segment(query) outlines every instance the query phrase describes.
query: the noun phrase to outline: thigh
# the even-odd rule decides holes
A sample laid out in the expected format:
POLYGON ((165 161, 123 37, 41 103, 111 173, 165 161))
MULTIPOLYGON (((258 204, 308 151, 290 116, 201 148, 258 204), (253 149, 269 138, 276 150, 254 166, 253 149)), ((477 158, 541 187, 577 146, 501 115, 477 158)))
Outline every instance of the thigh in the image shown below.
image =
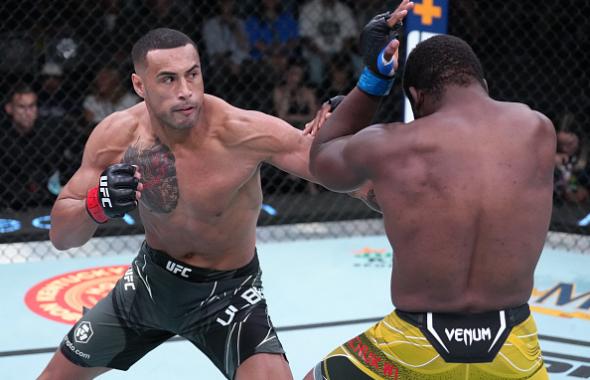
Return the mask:
POLYGON ((361 379, 418 379, 465 378, 464 365, 446 363, 417 328, 396 317, 395 313, 391 313, 383 320, 377 323, 361 334, 349 340, 328 354, 314 369, 314 379, 321 379, 328 378, 334 380, 361 379))
POLYGON ((316 380, 331 379, 340 380, 348 379, 369 380, 375 378, 370 376, 372 373, 363 371, 363 366, 350 356, 348 354, 342 347, 338 347, 329 354, 312 369, 313 376, 312 378, 316 380))
POLYGON ((537 334, 537 328, 532 316, 529 316, 524 322, 512 328, 512 330, 506 341, 492 363, 484 363, 473 366, 474 371, 478 370, 490 377, 500 379, 506 378, 547 379, 547 375, 537 334))
POLYGON ((269 363, 280 370, 285 368, 284 350, 278 338, 267 311, 266 301, 258 288, 250 287, 235 294, 225 308, 207 318, 204 324, 197 328, 182 334, 206 354, 227 378, 233 379, 236 375, 236 371, 243 363, 247 362, 249 367, 261 368, 269 363), (270 363, 267 356, 261 356, 257 354, 272 354, 270 363))
POLYGON ((125 290, 121 279, 112 291, 94 307, 85 313, 81 319, 76 323, 64 338, 60 346, 61 353, 74 364, 83 367, 104 367, 125 370, 151 350, 174 335, 167 331, 151 328, 141 324, 141 311, 136 302, 135 295, 125 290))
POLYGON ((437 379, 445 378, 452 379, 458 378, 481 379, 548 379, 541 356, 536 334, 536 329, 532 317, 513 329, 507 341, 492 363, 446 363, 417 327, 402 320, 392 313, 363 333, 345 343, 330 353, 313 371, 316 380, 327 378, 334 380, 357 379, 437 379))

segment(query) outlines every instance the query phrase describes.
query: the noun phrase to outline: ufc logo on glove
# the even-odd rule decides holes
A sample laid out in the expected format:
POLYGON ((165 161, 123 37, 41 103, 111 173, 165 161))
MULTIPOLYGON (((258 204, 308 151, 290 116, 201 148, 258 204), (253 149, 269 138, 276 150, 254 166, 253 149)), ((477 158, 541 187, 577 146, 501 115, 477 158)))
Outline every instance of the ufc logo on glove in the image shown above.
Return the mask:
POLYGON ((101 198, 101 204, 103 208, 106 207, 112 207, 112 204, 109 195, 107 180, 108 176, 101 176, 100 179, 99 183, 99 187, 101 195, 100 200, 101 198))

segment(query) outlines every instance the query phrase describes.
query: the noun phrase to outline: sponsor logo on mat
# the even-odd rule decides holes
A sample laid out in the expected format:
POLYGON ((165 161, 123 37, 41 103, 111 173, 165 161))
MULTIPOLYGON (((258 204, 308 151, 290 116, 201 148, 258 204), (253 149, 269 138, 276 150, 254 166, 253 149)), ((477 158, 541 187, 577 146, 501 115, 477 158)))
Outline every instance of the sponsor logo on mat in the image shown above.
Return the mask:
POLYGON ((45 280, 37 284, 28 291, 25 297, 25 302, 30 310, 43 317, 62 323, 73 324, 82 317, 84 307, 91 308, 101 299, 105 297, 115 284, 127 271, 128 265, 91 268, 62 274, 45 280))
MULTIPOLYGON (((534 287, 529 301, 532 312, 564 318, 576 318, 590 321, 590 289, 587 288, 583 289, 575 283, 563 281, 541 287, 534 287)), ((389 248, 366 246, 353 251, 353 266, 363 268, 385 268, 391 271, 394 252, 389 248)))

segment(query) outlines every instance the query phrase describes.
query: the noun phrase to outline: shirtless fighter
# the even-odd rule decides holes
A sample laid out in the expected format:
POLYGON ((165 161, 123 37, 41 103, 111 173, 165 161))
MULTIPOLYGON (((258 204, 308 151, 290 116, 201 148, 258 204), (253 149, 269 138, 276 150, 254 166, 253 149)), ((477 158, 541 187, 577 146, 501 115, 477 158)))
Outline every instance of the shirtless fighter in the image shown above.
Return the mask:
POLYGON ((96 127, 86 144, 82 165, 62 191, 52 210, 50 237, 55 247, 62 250, 83 245, 92 237, 98 225, 138 207, 145 229, 145 241, 126 276, 120 280, 110 294, 80 319, 67 335, 39 379, 90 379, 112 368, 125 370, 151 350, 175 335, 183 336, 205 353, 228 379, 291 379, 292 375, 270 319, 262 292, 261 275, 255 247, 255 229, 262 201, 259 167, 264 161, 295 175, 312 180, 307 166, 312 138, 279 119, 262 113, 235 108, 218 98, 204 94, 199 57, 194 41, 178 31, 163 28, 151 31, 137 41, 132 51, 135 72, 132 76, 133 87, 144 102, 108 117, 96 127), (91 328, 93 335, 84 334, 91 328))
POLYGON ((387 237, 395 248, 390 291, 395 310, 378 323, 334 350, 306 376, 306 380, 393 379, 547 379, 534 321, 527 303, 533 287, 533 274, 544 244, 552 209, 553 170, 556 141, 554 127, 548 118, 523 104, 497 101, 489 97, 480 62, 468 44, 453 36, 435 36, 418 44, 407 59, 403 79, 404 90, 409 99, 416 119, 409 124, 395 123, 367 126, 377 109, 381 97, 386 95, 393 79, 391 59, 400 43, 388 36, 400 17, 394 12, 391 16, 379 15, 365 27, 362 38, 364 55, 372 81, 362 80, 347 96, 318 133, 311 149, 311 172, 326 186, 335 191, 351 191, 367 181, 372 181, 377 204, 382 210, 387 237))

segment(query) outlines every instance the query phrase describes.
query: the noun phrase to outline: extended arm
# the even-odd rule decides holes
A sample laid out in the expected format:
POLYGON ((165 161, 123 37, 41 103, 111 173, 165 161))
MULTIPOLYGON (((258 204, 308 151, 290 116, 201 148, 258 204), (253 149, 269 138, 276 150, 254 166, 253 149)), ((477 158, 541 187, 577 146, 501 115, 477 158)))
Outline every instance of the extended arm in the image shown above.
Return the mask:
POLYGON ((313 137, 302 133, 302 131, 292 126, 283 120, 270 115, 255 111, 235 111, 241 112, 243 116, 238 118, 240 131, 238 137, 249 149, 254 151, 259 155, 261 160, 289 173, 314 182, 318 182, 311 174, 309 170, 309 153, 313 137))

